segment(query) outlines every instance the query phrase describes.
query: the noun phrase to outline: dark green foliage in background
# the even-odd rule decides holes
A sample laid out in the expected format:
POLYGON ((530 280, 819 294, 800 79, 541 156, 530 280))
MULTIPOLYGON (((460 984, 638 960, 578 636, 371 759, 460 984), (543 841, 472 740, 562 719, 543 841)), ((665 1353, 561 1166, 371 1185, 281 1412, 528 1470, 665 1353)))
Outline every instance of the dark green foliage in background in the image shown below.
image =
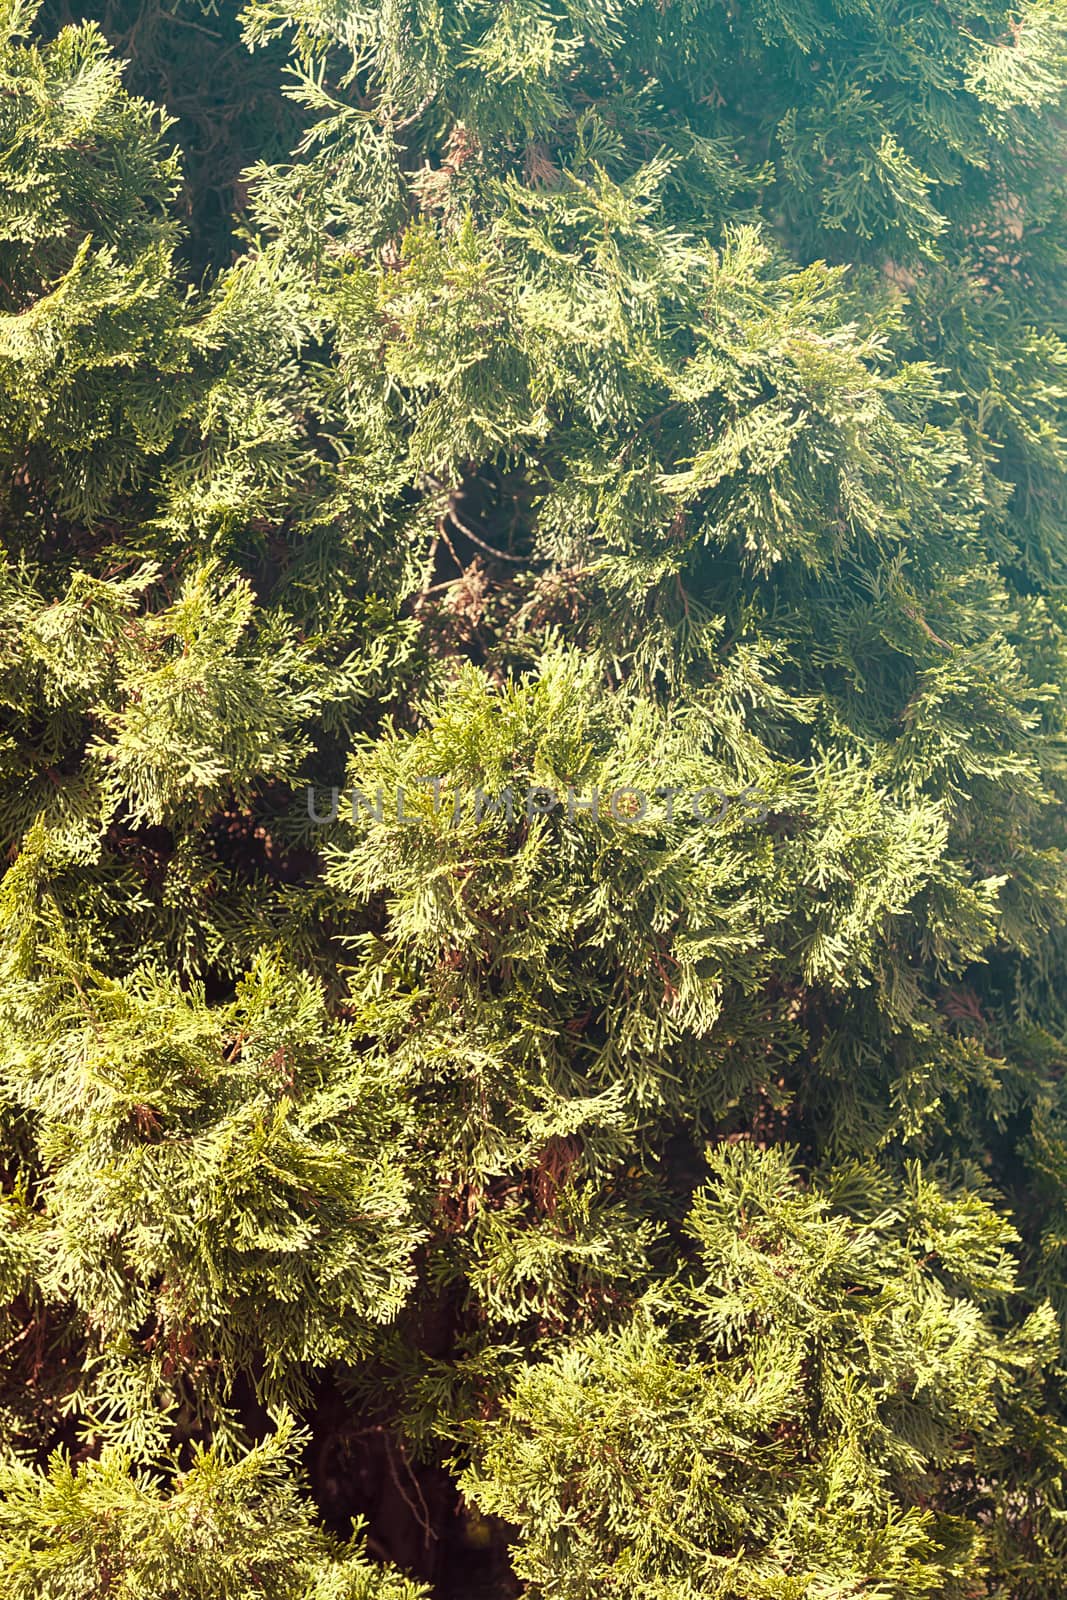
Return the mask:
POLYGON ((100 1595, 396 1600, 408 1595, 654 1600, 1052 1600, 1067 1561, 1067 855, 1067 293, 1067 11, 1060 0, 750 0, 313 0, 35 7, 0 0, 0 828, 6 870, 0 889, 0 1578, 5 1594, 91 1600, 100 1595), (527 788, 755 795, 709 824, 655 802, 641 818, 522 809, 527 788), (316 826, 307 786, 391 797, 316 826), (518 808, 476 811, 471 797, 512 786, 518 808))

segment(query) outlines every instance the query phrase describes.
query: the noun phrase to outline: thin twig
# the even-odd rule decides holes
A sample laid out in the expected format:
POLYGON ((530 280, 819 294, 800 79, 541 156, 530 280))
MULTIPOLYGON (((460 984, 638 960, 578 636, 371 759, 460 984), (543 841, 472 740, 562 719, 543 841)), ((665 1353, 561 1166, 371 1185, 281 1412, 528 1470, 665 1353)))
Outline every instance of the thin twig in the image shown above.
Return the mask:
POLYGON ((385 1445, 386 1460, 395 1486, 423 1533, 425 1542, 436 1541, 437 1535, 431 1524, 428 1508, 420 1486, 403 1449, 396 1443, 388 1430, 383 1428, 382 1432, 385 1445), (394 1448, 398 1451, 407 1475, 418 1498, 418 1507, 412 1500, 403 1487, 396 1469, 394 1457, 394 1448))
POLYGON ((418 592, 416 599, 460 585, 468 578, 470 568, 459 576, 451 580, 446 580, 427 587, 418 592))
POLYGON ((10 1351, 31 1333, 36 1328, 36 1320, 29 1323, 14 1337, 0 1347, 0 1356, 6 1355, 10 1351))
POLYGON ((386 124, 391 132, 401 132, 418 120, 427 109, 435 98, 436 89, 427 96, 414 112, 400 122, 386 124))
POLYGON ((528 558, 521 556, 515 556, 499 550, 484 541, 459 517, 454 508, 450 507, 447 514, 465 536, 487 553, 495 558, 519 564, 525 564, 528 558))
POLYGON ((442 520, 438 520, 438 530, 450 554, 461 574, 465 576, 467 570, 457 554, 442 520))

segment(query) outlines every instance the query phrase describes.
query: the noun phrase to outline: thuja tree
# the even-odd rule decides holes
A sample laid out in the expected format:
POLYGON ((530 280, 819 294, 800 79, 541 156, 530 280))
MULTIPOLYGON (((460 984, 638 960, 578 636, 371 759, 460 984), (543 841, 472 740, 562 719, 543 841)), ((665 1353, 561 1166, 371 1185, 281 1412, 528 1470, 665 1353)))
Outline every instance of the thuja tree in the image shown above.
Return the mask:
POLYGON ((1052 1600, 1067 1568, 1067 864, 1064 833, 1067 634, 1067 10, 1056 0, 403 0, 33 6, 0 0, 0 997, 0 1586, 18 1598, 354 1600, 522 1594, 533 1600, 1052 1600))

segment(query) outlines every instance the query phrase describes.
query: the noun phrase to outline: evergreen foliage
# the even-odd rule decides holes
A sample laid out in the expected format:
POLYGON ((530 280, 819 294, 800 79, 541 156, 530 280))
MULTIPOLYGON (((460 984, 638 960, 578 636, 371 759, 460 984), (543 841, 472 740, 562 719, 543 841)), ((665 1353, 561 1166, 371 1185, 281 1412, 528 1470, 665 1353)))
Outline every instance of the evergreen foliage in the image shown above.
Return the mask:
POLYGON ((0 1489, 0 1581, 14 1597, 371 1600, 526 1595, 532 1600, 1054 1600, 1067 1569, 1067 703, 1067 7, 1055 0, 301 0, 116 0, 83 9, 0 0, 0 1489))

